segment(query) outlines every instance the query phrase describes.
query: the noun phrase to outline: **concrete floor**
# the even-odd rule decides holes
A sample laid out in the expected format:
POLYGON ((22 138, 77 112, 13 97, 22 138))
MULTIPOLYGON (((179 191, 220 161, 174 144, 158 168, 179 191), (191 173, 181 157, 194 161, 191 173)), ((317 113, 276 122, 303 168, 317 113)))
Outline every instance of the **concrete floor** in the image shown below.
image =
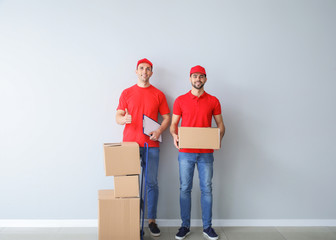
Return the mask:
MULTIPOLYGON (((336 227, 214 227, 221 240, 336 240, 336 227)), ((97 228, 0 228, 0 239, 3 240, 97 240, 97 228)), ((161 227, 161 237, 151 237, 147 229, 145 229, 145 235, 144 240, 154 239, 159 240, 171 240, 175 239, 175 234, 177 233, 178 227, 161 227)), ((191 228, 191 233, 185 240, 204 240, 201 227, 191 228)))

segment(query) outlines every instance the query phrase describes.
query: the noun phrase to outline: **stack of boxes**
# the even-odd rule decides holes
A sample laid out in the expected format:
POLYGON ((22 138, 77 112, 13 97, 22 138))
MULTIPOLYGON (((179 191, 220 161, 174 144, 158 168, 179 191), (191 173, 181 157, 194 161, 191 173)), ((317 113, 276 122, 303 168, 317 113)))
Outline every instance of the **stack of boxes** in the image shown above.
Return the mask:
POLYGON ((123 142, 121 143, 112 143, 104 144, 104 150, 105 170, 106 176, 114 176, 114 190, 99 190, 98 195, 98 234, 99 240, 136 240, 140 239, 140 209, 139 186, 140 162, 139 145, 134 142, 123 142))
MULTIPOLYGON (((99 240, 140 240, 140 209, 139 186, 140 162, 139 145, 134 142, 123 142, 121 143, 108 143, 104 144, 104 150, 105 170, 106 176, 114 176, 114 190, 99 190, 98 195, 98 205, 99 209, 98 220, 98 234, 99 240)), ((219 128, 199 128, 179 127, 179 148, 220 149, 220 133, 219 128)))

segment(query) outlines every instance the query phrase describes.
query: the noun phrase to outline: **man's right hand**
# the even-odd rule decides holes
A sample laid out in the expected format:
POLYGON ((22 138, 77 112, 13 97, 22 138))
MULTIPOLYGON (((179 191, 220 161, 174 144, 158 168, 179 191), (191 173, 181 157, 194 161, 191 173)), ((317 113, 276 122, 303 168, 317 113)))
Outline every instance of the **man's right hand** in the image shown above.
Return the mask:
POLYGON ((125 123, 123 124, 130 124, 132 121, 132 117, 129 113, 127 107, 125 110, 124 121, 125 123))

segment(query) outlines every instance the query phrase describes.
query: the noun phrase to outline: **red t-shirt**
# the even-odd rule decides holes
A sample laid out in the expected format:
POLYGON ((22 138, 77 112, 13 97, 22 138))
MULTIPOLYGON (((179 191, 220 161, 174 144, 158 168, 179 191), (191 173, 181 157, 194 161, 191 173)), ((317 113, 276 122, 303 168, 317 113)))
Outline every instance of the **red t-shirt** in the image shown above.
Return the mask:
POLYGON ((127 142, 136 142, 142 147, 144 147, 144 143, 147 142, 149 147, 159 147, 159 142, 150 140, 148 136, 143 133, 143 114, 151 118, 156 121, 158 121, 158 112, 162 115, 169 114, 170 112, 166 99, 165 95, 158 89, 151 85, 145 88, 140 87, 136 84, 131 87, 124 90, 121 95, 119 100, 119 104, 116 110, 123 110, 127 109, 129 113, 132 117, 132 121, 130 124, 126 124, 123 133, 123 141, 127 142))
MULTIPOLYGON (((219 100, 215 97, 204 92, 200 97, 194 96, 190 91, 185 94, 180 96, 175 100, 173 108, 173 114, 181 116, 182 120, 181 125, 183 127, 211 127, 212 120, 212 116, 215 115, 221 114, 221 106, 219 100)), ((200 153, 209 153, 213 152, 213 149, 180 149, 179 152, 200 153)))

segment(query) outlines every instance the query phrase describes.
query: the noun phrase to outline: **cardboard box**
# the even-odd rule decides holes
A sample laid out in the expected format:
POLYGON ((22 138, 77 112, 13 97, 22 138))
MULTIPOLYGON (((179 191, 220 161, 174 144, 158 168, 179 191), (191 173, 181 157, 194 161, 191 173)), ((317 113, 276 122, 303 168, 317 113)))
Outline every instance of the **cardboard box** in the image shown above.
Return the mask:
POLYGON ((119 143, 104 143, 104 150, 105 170, 106 176, 114 176, 134 174, 140 174, 140 160, 139 145, 135 142, 123 142, 119 143))
POLYGON ((140 240, 140 198, 114 198, 114 190, 100 190, 98 193, 98 236, 98 240, 140 240))
POLYGON ((114 193, 116 198, 123 197, 139 197, 139 175, 133 175, 129 176, 115 176, 114 179, 114 193))
POLYGON ((179 143, 179 147, 180 149, 184 148, 199 149, 220 149, 220 129, 218 128, 212 128, 190 127, 179 127, 178 129, 179 143))

